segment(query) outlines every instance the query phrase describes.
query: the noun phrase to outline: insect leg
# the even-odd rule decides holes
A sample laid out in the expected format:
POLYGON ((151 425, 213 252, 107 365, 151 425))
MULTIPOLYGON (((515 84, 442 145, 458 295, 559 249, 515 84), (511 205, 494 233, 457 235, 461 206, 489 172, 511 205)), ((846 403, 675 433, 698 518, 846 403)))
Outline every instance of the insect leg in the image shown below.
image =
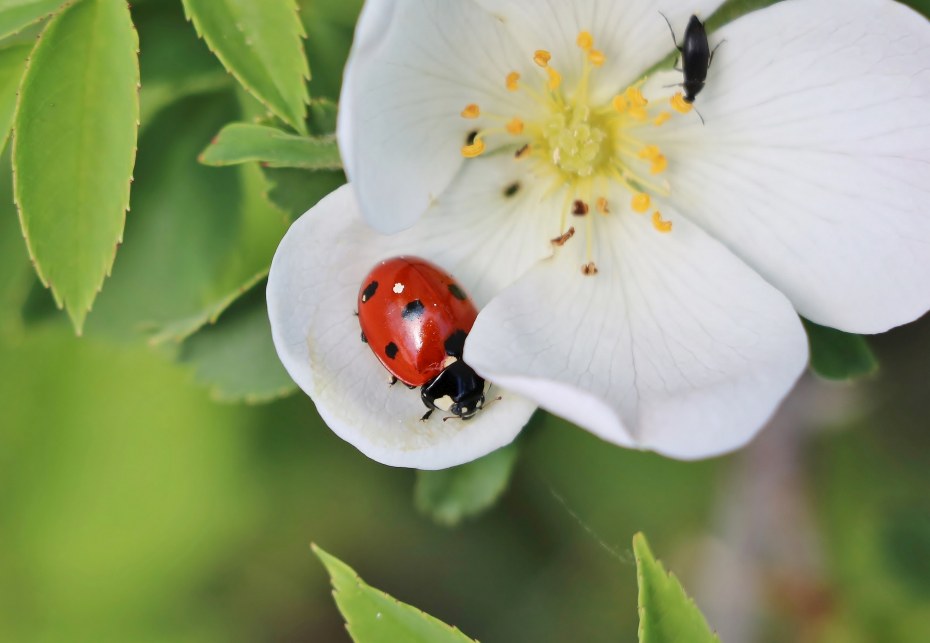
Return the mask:
POLYGON ((430 417, 433 412, 433 409, 429 409, 421 418, 421 422, 426 422, 430 417))
POLYGON ((723 40, 715 46, 713 50, 711 51, 710 56, 708 62, 708 68, 710 67, 714 58, 715 53, 719 47, 727 41, 723 40))

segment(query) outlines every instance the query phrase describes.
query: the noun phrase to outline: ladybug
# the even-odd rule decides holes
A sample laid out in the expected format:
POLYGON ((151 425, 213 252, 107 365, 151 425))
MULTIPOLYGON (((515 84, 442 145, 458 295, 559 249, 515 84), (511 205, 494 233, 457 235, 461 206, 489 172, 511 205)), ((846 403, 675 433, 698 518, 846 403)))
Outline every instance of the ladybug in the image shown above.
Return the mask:
POLYGON ((381 363, 392 375, 392 384, 399 380, 410 388, 421 387, 421 398, 428 410, 422 419, 427 420, 435 409, 463 419, 472 418, 484 405, 485 381, 462 359, 465 340, 477 317, 477 310, 472 300, 453 278, 439 267, 421 258, 400 256, 380 261, 363 280, 359 290, 357 307, 362 341, 367 343, 381 363))

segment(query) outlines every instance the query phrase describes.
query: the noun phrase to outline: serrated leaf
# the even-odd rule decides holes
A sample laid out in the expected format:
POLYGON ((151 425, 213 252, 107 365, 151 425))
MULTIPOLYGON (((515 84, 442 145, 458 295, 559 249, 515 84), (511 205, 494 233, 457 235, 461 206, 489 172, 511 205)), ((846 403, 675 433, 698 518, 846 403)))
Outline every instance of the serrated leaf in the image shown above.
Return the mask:
POLYGON ((412 606, 401 602, 387 594, 368 585, 347 565, 313 544, 312 549, 328 571, 334 590, 333 594, 338 607, 346 621, 348 632, 355 643, 476 643, 454 627, 448 625, 412 606))
POLYGON ((816 324, 807 320, 803 320, 808 336, 811 351, 810 362, 812 370, 821 377, 832 380, 851 380, 874 373, 878 367, 878 363, 865 338, 859 335, 848 333, 816 324))
POLYGON ((0 128, 2 132, 0 136, 0 151, 5 148, 12 124, 16 106, 17 94, 28 56, 32 48, 32 44, 19 44, 0 48, 0 128))
POLYGON ((246 123, 233 123, 224 127, 200 157, 202 163, 215 166, 225 166, 257 161, 269 167, 289 167, 313 170, 336 170, 342 167, 338 148, 334 137, 310 137, 291 134, 269 126, 246 123))
POLYGON ((637 576, 639 587, 639 610, 640 614, 639 643, 719 643, 719 639, 710 629, 704 617, 692 600, 688 597, 679 581, 673 574, 667 573, 661 563, 655 559, 643 534, 638 532, 633 539, 633 549, 637 567, 637 576))
POLYGON ((296 390, 296 386, 281 364, 274 347, 265 301, 265 280, 261 280, 220 314, 215 324, 204 327, 183 342, 179 354, 179 361, 193 366, 196 380, 209 388, 213 399, 225 402, 261 403, 282 397, 296 390))
POLYGON ((182 0, 187 15, 210 49, 246 89, 252 92, 277 116, 304 134, 306 106, 309 97, 306 85, 310 72, 303 46, 304 30, 299 18, 296 0, 182 0))
POLYGON ((0 38, 4 38, 48 16, 60 7, 65 4, 67 0, 1 0, 0 5, 0 38))
POLYGON ((418 509, 443 525, 452 526, 493 506, 508 485, 518 454, 518 448, 514 443, 475 461, 448 469, 436 471, 418 471, 415 489, 415 502, 418 509))
POLYGON ((16 116, 13 151, 14 187, 24 233, 40 279, 51 289, 59 307, 65 307, 78 333, 112 265, 123 230, 136 151, 139 105, 138 39, 125 0, 82 0, 68 7, 51 20, 33 52, 22 83, 16 116))

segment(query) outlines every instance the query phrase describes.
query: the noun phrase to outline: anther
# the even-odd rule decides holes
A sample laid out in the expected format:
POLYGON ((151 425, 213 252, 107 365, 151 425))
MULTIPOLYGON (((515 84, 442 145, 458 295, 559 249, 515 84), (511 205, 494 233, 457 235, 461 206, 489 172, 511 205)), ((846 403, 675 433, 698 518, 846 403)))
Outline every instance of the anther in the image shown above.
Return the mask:
POLYGON ((531 148, 529 144, 525 144, 515 152, 515 158, 519 160, 526 157, 530 153, 531 148))
POLYGON ((689 113, 693 108, 693 106, 685 101, 681 92, 678 92, 670 99, 670 103, 673 108, 680 113, 685 114, 689 113))
POLYGON ((629 103, 626 98, 622 95, 616 95, 612 100, 612 107, 618 112, 622 113, 626 111, 629 107, 629 103))
POLYGON ((647 145, 640 150, 637 155, 640 159, 647 160, 653 160, 661 155, 661 150, 655 145, 647 145))
POLYGON ((630 86, 625 91, 625 97, 633 107, 644 107, 648 105, 648 100, 643 95, 637 86, 630 86))
POLYGON ((653 122, 655 126, 660 126, 667 122, 672 117, 671 113, 667 111, 663 111, 655 118, 653 122))
POLYGON ((566 232, 559 236, 550 240, 553 245, 561 247, 569 240, 574 236, 575 232, 575 227, 570 227, 566 232))
POLYGON ((551 67, 546 66, 546 70, 548 75, 548 87, 550 91, 556 91, 559 87, 562 81, 561 74, 551 67))
POLYGON ((596 202, 596 208, 599 213, 603 215, 609 214, 609 207, 608 200, 604 197, 599 197, 596 202))
POLYGON ((576 41, 578 46, 584 51, 589 52, 593 47, 594 43, 594 39, 591 33, 587 31, 581 31, 578 36, 576 41))
POLYGON ((589 211, 589 207, 587 203, 579 199, 574 201, 572 207, 572 211, 571 211, 574 216, 583 216, 587 215, 589 211))
POLYGON ((650 173, 654 175, 660 174, 666 170, 668 166, 668 161, 666 157, 662 155, 659 155, 652 159, 652 164, 650 168, 650 173))
POLYGON ((509 73, 506 77, 505 83, 508 90, 512 92, 518 90, 519 86, 519 81, 521 76, 518 72, 514 71, 509 73))
POLYGON ((671 221, 664 220, 660 212, 659 211, 655 211, 652 216, 652 224, 657 231, 661 233, 668 233, 672 231, 673 225, 671 221))
POLYGON ((463 157, 468 158, 473 158, 482 154, 485 149, 485 143, 479 138, 475 138, 473 143, 462 147, 461 152, 463 157))
POLYGON ((524 130, 524 123, 519 117, 515 117, 507 123, 505 127, 508 132, 513 135, 517 135, 521 134, 524 130))
POLYGON ((591 50, 588 54, 588 58, 592 65, 596 67, 602 67, 606 60, 606 57, 604 53, 598 50, 591 50))
POLYGON ((468 105, 462 110, 461 115, 463 118, 470 119, 474 119, 480 117, 480 107, 476 104, 473 103, 468 105))
POLYGON ((551 55, 548 51, 544 50, 538 50, 534 53, 534 57, 533 59, 536 64, 541 67, 547 67, 551 59, 551 55))
POLYGON ((590 262, 582 266, 582 273, 586 276, 592 276, 597 274, 598 270, 594 262, 590 262))
POLYGON ((631 203, 631 206, 634 211, 641 214, 645 213, 650 208, 651 200, 649 194, 640 192, 633 196, 631 203))

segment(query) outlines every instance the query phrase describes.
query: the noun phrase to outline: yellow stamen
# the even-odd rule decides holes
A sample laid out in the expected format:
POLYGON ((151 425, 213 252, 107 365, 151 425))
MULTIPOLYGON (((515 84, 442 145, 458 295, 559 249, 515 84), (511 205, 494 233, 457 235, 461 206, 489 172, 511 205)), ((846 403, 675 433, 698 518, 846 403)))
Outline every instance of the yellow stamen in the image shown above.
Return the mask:
POLYGON ((593 47, 594 43, 594 39, 591 33, 587 31, 581 31, 577 38, 577 44, 580 48, 586 52, 590 52, 593 47))
POLYGON ((667 121, 671 119, 672 115, 669 111, 663 111, 655 118, 653 122, 655 126, 660 126, 667 122, 667 121))
POLYGON ((689 113, 694 108, 691 104, 685 101, 681 92, 677 92, 670 100, 670 103, 673 108, 680 113, 685 114, 689 113))
POLYGON ((474 143, 462 147, 461 152, 463 157, 468 158, 474 158, 482 154, 485 150, 485 143, 479 138, 475 138, 474 143))
POLYGON ((660 174, 666 170, 668 166, 668 161, 666 157, 662 155, 659 155, 652 159, 652 164, 650 170, 651 174, 655 175, 660 174))
POLYGON ((599 197, 596 202, 596 208, 599 213, 604 215, 609 214, 609 207, 608 200, 604 197, 599 197))
POLYGON ((551 55, 548 51, 544 50, 538 50, 534 53, 534 57, 533 59, 536 64, 541 67, 547 67, 551 59, 551 55))
POLYGON ((480 117, 480 107, 476 104, 473 103, 466 106, 461 113, 461 117, 468 119, 474 119, 480 117))
POLYGON ((632 106, 629 111, 630 116, 636 120, 642 122, 646 121, 648 118, 648 112, 645 107, 635 106, 632 106))
POLYGON ((660 212, 659 211, 655 211, 652 216, 652 224, 657 231, 661 233, 668 233, 672 231, 673 225, 671 221, 664 220, 660 212))
POLYGON ((604 53, 598 50, 591 50, 588 54, 588 58, 592 65, 596 67, 601 67, 605 62, 606 58, 604 53))
POLYGON ((625 97, 621 95, 616 95, 612 100, 612 107, 618 112, 622 113, 626 111, 629 107, 629 103, 625 97))
POLYGON ((641 92, 637 86, 630 86, 625 91, 625 96, 631 105, 635 107, 644 107, 648 105, 648 101, 641 92))
POLYGON ((551 67, 546 66, 546 70, 548 75, 548 88, 552 91, 556 91, 559 87, 561 85, 562 79, 561 75, 557 71, 551 67))
POLYGON ((651 207, 651 197, 646 193, 641 192, 634 195, 631 202, 631 206, 634 211, 641 214, 645 213, 651 207))
POLYGON ((524 123, 519 117, 515 117, 507 123, 505 127, 510 134, 517 135, 521 134, 524 130, 524 123))
POLYGON ((518 72, 514 71, 509 73, 506 77, 506 88, 510 91, 517 91, 519 87, 519 81, 521 76, 518 72))
POLYGON ((640 150, 637 155, 640 159, 649 160, 653 160, 661 155, 661 150, 655 145, 647 145, 640 150))

